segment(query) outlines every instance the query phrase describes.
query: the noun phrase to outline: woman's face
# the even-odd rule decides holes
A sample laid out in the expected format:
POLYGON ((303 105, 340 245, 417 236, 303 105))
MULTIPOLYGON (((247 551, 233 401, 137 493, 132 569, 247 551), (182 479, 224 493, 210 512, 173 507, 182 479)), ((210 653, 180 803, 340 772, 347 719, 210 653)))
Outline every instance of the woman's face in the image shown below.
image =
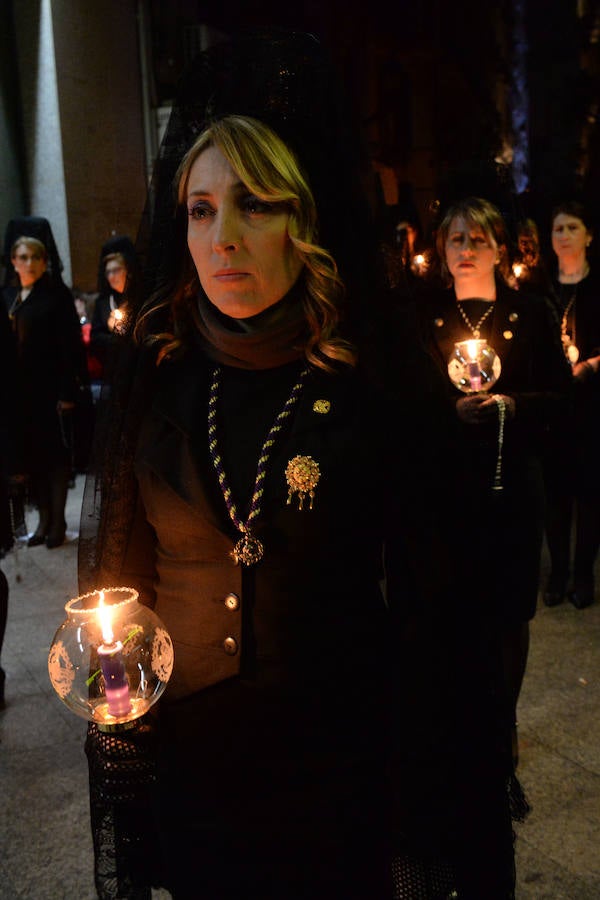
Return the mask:
POLYGON ((288 210, 282 205, 266 203, 255 197, 241 181, 226 159, 216 147, 211 146, 202 151, 191 167, 187 187, 188 228, 187 242, 201 285, 209 299, 222 313, 235 318, 244 318, 257 314, 279 301, 297 280, 303 266, 288 235, 288 210))
POLYGON ((518 245, 521 261, 527 266, 531 268, 535 267, 539 261, 539 248, 538 243, 534 235, 529 232, 524 232, 518 236, 518 245))
POLYGON ((40 279, 46 271, 47 267, 46 261, 41 254, 24 243, 21 243, 16 246, 11 260, 14 268, 20 280, 21 287, 32 287, 35 282, 40 279))
POLYGON ((578 217, 565 213, 560 213, 553 219, 552 230, 552 247, 558 257, 585 257, 586 249, 591 237, 583 221, 578 217))
POLYGON ((461 215, 452 219, 445 244, 446 265, 455 282, 467 283, 484 277, 493 276, 498 254, 497 247, 488 238, 480 227, 472 223, 467 222, 461 215))
POLYGON ((111 289, 116 292, 123 293, 125 289, 127 280, 127 269, 123 262, 117 259, 112 259, 107 262, 105 268, 105 275, 111 289))

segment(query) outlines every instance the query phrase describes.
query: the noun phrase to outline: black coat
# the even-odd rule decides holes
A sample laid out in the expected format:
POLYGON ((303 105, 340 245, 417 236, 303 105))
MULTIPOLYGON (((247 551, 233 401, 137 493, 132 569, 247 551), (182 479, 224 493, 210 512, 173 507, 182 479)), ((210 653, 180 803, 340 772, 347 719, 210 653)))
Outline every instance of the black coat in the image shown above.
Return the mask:
MULTIPOLYGON (((482 325, 481 334, 501 360, 501 372, 491 391, 515 398, 516 417, 505 422, 501 463, 502 491, 492 491, 498 458, 498 424, 467 425, 455 420, 455 465, 460 487, 452 517, 458 552, 466 562, 464 591, 476 607, 492 610, 501 622, 532 619, 536 608, 543 529, 544 493, 541 470, 541 453, 550 424, 563 422, 568 408, 570 375, 561 346, 556 320, 546 298, 520 293, 499 284, 493 312, 482 325)), ((445 374, 448 393, 455 403, 462 394, 448 378, 448 364, 456 343, 472 336, 459 311, 453 290, 434 290, 421 296, 419 304, 423 337, 441 372, 445 374)), ((481 301, 468 311, 470 321, 476 323, 486 307, 481 301)))
POLYGON ((12 381, 14 370, 16 351, 14 337, 4 305, 0 306, 0 556, 13 545, 13 537, 9 503, 9 476, 18 472, 18 437, 20 433, 12 381))
MULTIPOLYGON (((208 450, 207 415, 212 365, 197 351, 159 366, 154 387, 149 390, 135 457, 139 499, 133 531, 126 537, 116 529, 115 554, 105 554, 96 585, 134 585, 162 619, 174 642, 175 671, 159 706, 160 733, 165 736, 161 758, 160 821, 168 822, 170 853, 184 884, 205 846, 210 854, 216 836, 234 830, 263 853, 267 842, 277 840, 275 855, 280 863, 291 846, 302 846, 307 860, 318 845, 339 853, 339 836, 347 827, 367 859, 375 844, 385 853, 385 824, 393 790, 386 781, 392 760, 399 765, 398 800, 413 831, 416 805, 428 827, 416 840, 421 852, 437 852, 461 806, 423 795, 424 780, 447 789, 458 757, 457 711, 467 697, 485 695, 489 685, 481 672, 475 689, 463 695, 461 676, 447 676, 458 656, 467 670, 461 612, 451 600, 452 571, 440 515, 447 512, 447 400, 433 363, 416 344, 395 334, 405 358, 391 366, 383 388, 356 372, 332 376, 312 371, 289 424, 277 438, 268 462, 256 533, 264 545, 264 559, 252 568, 237 567, 229 555, 240 536, 232 526, 208 450), (321 468, 312 509, 287 494, 286 464, 297 455, 311 456, 321 468), (202 820, 210 822, 210 837, 197 831, 202 820)), ((298 377, 299 365, 293 364, 274 370, 252 371, 224 368, 219 407, 220 453, 238 509, 247 510, 262 442, 298 377)), ((484 764, 503 786, 497 747, 487 747, 484 764)), ((485 715, 459 716, 477 732, 485 715)))
POLYGON ((118 309, 124 301, 124 296, 116 291, 100 294, 96 299, 92 316, 90 350, 101 363, 105 370, 108 361, 111 349, 117 337, 108 327, 108 322, 113 308, 118 309), (114 307, 110 305, 113 300, 114 307))
MULTIPOLYGON (((600 494, 600 467, 598 463, 598 452, 600 444, 600 373, 585 369, 573 384, 573 415, 566 427, 553 429, 552 440, 548 453, 549 464, 554 477, 576 489, 578 494, 600 494)), ((550 295, 555 304, 560 320, 564 312, 564 305, 575 293, 575 301, 566 325, 571 337, 578 348, 580 361, 600 354, 600 271, 595 268, 576 285, 561 285, 555 278, 550 295)))
POLYGON ((85 373, 85 354, 79 322, 71 294, 65 286, 53 286, 46 274, 35 283, 31 292, 24 302, 15 307, 17 288, 4 288, 4 300, 11 315, 17 346, 16 364, 11 376, 11 385, 18 395, 24 431, 24 471, 31 473, 45 471, 59 463, 68 462, 70 451, 68 439, 57 412, 58 400, 75 402, 80 398, 82 385, 88 382, 85 373))
MULTIPOLYGON (((333 375, 312 371, 290 421, 277 438, 268 461, 256 533, 264 545, 264 559, 248 570, 234 565, 229 554, 240 536, 231 523, 208 446, 207 416, 212 366, 198 346, 156 368, 152 354, 142 358, 140 385, 122 396, 114 384, 113 399, 129 405, 126 420, 115 418, 116 453, 102 441, 102 458, 116 465, 102 492, 105 497, 99 570, 80 535, 80 591, 113 584, 134 586, 163 619, 175 645, 174 675, 157 705, 158 737, 147 731, 127 733, 121 757, 115 758, 113 744, 101 745, 93 725, 87 747, 91 766, 92 818, 99 841, 112 816, 117 828, 155 846, 166 841, 172 872, 154 874, 155 883, 180 886, 194 897, 199 874, 223 865, 234 898, 246 890, 231 879, 254 860, 273 869, 274 884, 256 893, 267 898, 299 863, 302 870, 285 896, 320 899, 389 897, 371 881, 362 887, 355 863, 371 869, 378 854, 385 874, 394 854, 452 860, 459 873, 458 884, 479 883, 470 896, 506 896, 501 887, 512 878, 512 832, 506 786, 511 763, 509 734, 500 700, 497 630, 482 630, 457 579, 451 538, 454 532, 453 409, 441 375, 401 313, 386 332, 387 346, 376 348, 377 379, 361 370, 333 375), (137 758, 147 761, 146 741, 159 740, 157 791, 122 808, 106 801, 106 767, 137 758), (289 495, 284 473, 288 462, 297 455, 312 456, 321 469, 312 509, 289 495), (344 869, 356 883, 323 887, 322 878, 344 869), (129 426, 137 413, 142 427, 133 424, 136 478, 129 473, 129 426), (131 485, 137 498, 132 528, 127 527, 131 485), (149 835, 148 824, 157 820, 167 827, 149 835)), ((260 372, 224 367, 218 410, 218 447, 234 500, 244 516, 250 501, 262 443, 297 378, 300 363, 260 372)), ((116 853, 123 873, 135 862, 124 844, 116 853)), ((158 853, 143 853, 145 878, 158 853)), ((205 896, 224 894, 221 884, 205 896)))

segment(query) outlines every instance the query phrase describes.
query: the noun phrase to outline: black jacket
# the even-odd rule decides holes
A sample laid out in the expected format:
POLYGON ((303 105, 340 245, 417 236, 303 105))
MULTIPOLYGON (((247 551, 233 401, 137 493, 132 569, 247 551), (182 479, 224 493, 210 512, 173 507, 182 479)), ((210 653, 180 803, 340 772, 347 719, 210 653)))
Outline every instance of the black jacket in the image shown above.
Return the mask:
POLYGON ((61 459, 65 452, 65 436, 61 430, 57 410, 58 401, 77 402, 87 382, 85 355, 80 326, 71 294, 64 285, 54 286, 45 274, 35 283, 26 300, 16 306, 17 288, 9 287, 3 290, 5 304, 10 313, 16 342, 16 362, 10 378, 12 387, 18 397, 24 431, 26 471, 31 472, 61 459))
MULTIPOLYGON (((520 293, 498 283, 494 308, 481 327, 481 335, 500 357, 501 371, 490 393, 505 394, 515 399, 516 411, 514 419, 506 418, 500 447, 499 418, 482 425, 463 424, 455 415, 454 434, 454 464, 459 486, 450 525, 458 557, 464 566, 465 595, 475 610, 485 611, 503 623, 530 619, 535 614, 543 533, 544 493, 541 469, 541 454, 551 426, 559 427, 566 419, 570 406, 571 376, 561 346, 557 321, 546 298, 520 293), (500 452, 502 491, 493 490, 500 452), (474 587, 470 591, 465 584, 470 581, 474 587)), ((447 368, 456 343, 473 337, 460 314, 453 289, 425 291, 418 304, 424 341, 446 381, 447 391, 453 405, 463 395, 450 381, 447 368)), ((470 322, 477 322, 485 307, 482 300, 473 310, 469 305, 470 322)))

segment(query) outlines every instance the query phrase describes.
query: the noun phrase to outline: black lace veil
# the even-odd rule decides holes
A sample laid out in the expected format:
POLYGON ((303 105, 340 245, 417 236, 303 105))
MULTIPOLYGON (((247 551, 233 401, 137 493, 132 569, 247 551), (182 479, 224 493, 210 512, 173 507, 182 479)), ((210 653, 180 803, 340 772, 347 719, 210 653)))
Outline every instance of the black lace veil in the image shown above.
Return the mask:
POLYGON ((366 189, 369 161, 355 109, 342 87, 341 76, 323 44, 312 34, 275 28, 244 31, 216 43, 198 55, 181 79, 154 168, 135 248, 142 271, 142 289, 134 300, 118 356, 114 361, 107 394, 99 403, 109 411, 98 409, 97 459, 92 461, 83 503, 79 549, 80 589, 94 588, 100 559, 112 559, 116 572, 134 503, 135 490, 130 464, 138 419, 148 387, 132 374, 133 342, 130 334, 136 320, 136 307, 160 287, 174 282, 187 254, 185 211, 177 208, 173 179, 184 154, 209 122, 225 114, 249 115, 267 123, 294 151, 314 194, 319 217, 319 243, 333 254, 348 291, 347 329, 361 329, 371 313, 377 245, 366 189))

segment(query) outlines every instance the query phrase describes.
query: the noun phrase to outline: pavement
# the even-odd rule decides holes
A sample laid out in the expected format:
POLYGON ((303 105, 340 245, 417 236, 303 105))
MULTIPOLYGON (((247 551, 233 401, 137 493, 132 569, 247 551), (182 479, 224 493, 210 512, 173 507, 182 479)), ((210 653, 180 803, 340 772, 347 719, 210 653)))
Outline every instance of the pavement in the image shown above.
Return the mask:
MULTIPOLYGON (((10 584, 8 623, 1 658, 6 674, 6 707, 0 714, 0 900, 97 900, 93 879, 93 854, 89 824, 87 764, 83 748, 86 724, 60 701, 50 685, 47 667, 48 651, 55 633, 65 618, 65 604, 78 594, 76 574, 79 518, 85 476, 79 474, 66 502, 67 541, 57 549, 19 547, 1 562, 10 584)), ((517 900, 600 900, 600 563, 596 570, 596 602, 581 612, 568 603, 549 609, 540 602, 532 625, 530 657, 519 707, 520 777, 532 809, 525 822, 516 825, 517 900)), ((32 532, 37 522, 35 511, 27 511, 27 526, 32 532)), ((168 892, 156 891, 152 900, 169 900, 168 892)), ((547 556, 544 552, 542 576, 547 572, 547 556)))

